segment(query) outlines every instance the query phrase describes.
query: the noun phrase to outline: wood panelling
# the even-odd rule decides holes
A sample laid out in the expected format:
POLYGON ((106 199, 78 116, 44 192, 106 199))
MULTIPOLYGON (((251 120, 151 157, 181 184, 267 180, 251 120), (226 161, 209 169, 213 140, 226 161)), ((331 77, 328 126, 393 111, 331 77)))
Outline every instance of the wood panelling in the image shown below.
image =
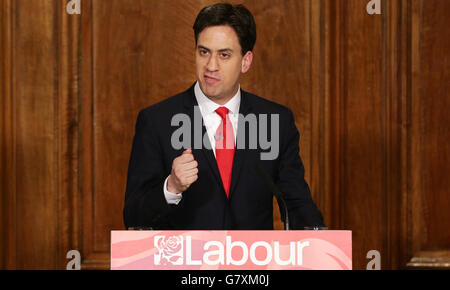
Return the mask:
POLYGON ((405 260, 402 242, 405 235, 403 226, 405 209, 402 204, 402 199, 404 195, 404 188, 406 174, 404 164, 407 150, 403 147, 406 143, 405 137, 408 131, 407 109, 409 93, 407 89, 407 83, 410 77, 408 70, 408 53, 410 37, 408 32, 409 12, 407 1, 391 1, 385 3, 386 7, 383 29, 385 35, 384 48, 384 78, 385 108, 386 112, 385 119, 386 123, 385 136, 385 165, 386 193, 383 207, 385 208, 385 251, 383 255, 385 268, 396 269, 405 265, 405 260))
MULTIPOLYGON (((448 1, 399 0, 382 2, 382 15, 367 15, 366 10, 367 0, 247 0, 242 2, 254 13, 258 29, 258 37, 252 69, 241 80, 241 88, 292 108, 301 135, 300 146, 308 183, 330 229, 353 230, 354 269, 366 269, 368 250, 380 250, 384 270, 411 267, 447 267, 450 247, 448 180, 449 163, 449 64, 448 1)), ((193 21, 202 6, 217 2, 210 0, 118 0, 112 1, 82 0, 82 15, 67 15, 63 1, 37 0, 4 0, 0 5, 0 75, 1 111, 0 126, 1 161, 0 267, 12 269, 65 268, 67 250, 76 249, 82 253, 83 269, 109 268, 109 230, 123 229, 122 212, 128 162, 137 114, 139 110, 188 88, 195 80, 193 21)), ((281 222, 275 222, 275 228, 282 229, 281 222)))
POLYGON ((7 181, 4 209, 4 215, 8 225, 7 247, 8 253, 6 265, 21 269, 50 268, 54 265, 57 252, 56 233, 56 223, 58 219, 56 210, 58 185, 54 177, 57 173, 57 145, 56 138, 58 122, 55 118, 57 106, 57 86, 58 74, 55 56, 57 51, 57 6, 54 2, 34 0, 36 1, 8 1, 7 7, 12 7, 5 13, 11 13, 9 26, 11 30, 10 54, 11 74, 8 79, 11 83, 10 94, 5 94, 11 118, 5 131, 7 144, 7 181), (45 11, 48 13, 30 13, 30 11, 45 11))
POLYGON ((2 1, 1 12, 2 30, 1 69, 2 73, 1 92, 2 132, 1 136, 2 152, 2 195, 1 212, 2 222, 1 267, 11 269, 48 269, 63 268, 67 261, 65 255, 67 251, 77 247, 76 212, 72 199, 78 190, 75 182, 78 178, 77 168, 73 165, 77 158, 77 100, 79 92, 77 85, 79 54, 76 49, 79 32, 73 23, 77 19, 64 14, 65 6, 59 1, 8 1, 2 1))
POLYGON ((382 30, 383 20, 381 16, 370 17, 365 13, 356 13, 352 11, 360 11, 364 12, 366 3, 358 0, 342 1, 340 14, 346 16, 340 24, 343 36, 340 40, 342 54, 342 72, 341 79, 343 88, 339 115, 341 124, 340 135, 341 148, 339 177, 340 181, 340 208, 343 223, 341 227, 352 230, 354 242, 353 246, 354 268, 361 269, 366 265, 365 256, 369 250, 375 249, 385 253, 383 228, 386 222, 383 204, 386 192, 385 165, 385 136, 386 124, 385 95, 383 79, 384 57, 383 39, 385 35, 382 30))
POLYGON ((448 267, 450 239, 448 232, 448 180, 442 176, 448 172, 448 133, 448 63, 445 51, 449 49, 449 34, 444 26, 448 25, 448 4, 441 1, 382 1, 383 15, 368 16, 355 11, 363 11, 365 3, 356 0, 327 3, 329 9, 327 13, 333 33, 328 39, 332 51, 326 56, 330 57, 329 92, 330 102, 334 107, 329 116, 332 123, 330 134, 331 166, 336 172, 330 183, 338 197, 333 201, 335 213, 333 221, 338 228, 352 229, 354 242, 354 268, 365 269, 365 253, 371 249, 380 250, 382 257, 382 267, 386 269, 410 267, 448 267))
MULTIPOLYGON (((57 177, 59 186, 58 197, 58 212, 59 218, 57 222, 58 232, 58 253, 56 267, 64 269, 67 262, 66 254, 69 250, 76 249, 81 250, 80 218, 81 220, 80 211, 81 206, 79 189, 80 169, 80 162, 79 157, 81 148, 80 147, 80 97, 82 93, 80 77, 82 65, 80 58, 81 52, 81 17, 77 15, 70 15, 61 12, 59 20, 59 50, 57 55, 59 62, 59 79, 58 94, 59 98, 58 107, 58 157, 59 155, 58 164, 59 168, 57 177)), ((65 9, 64 4, 59 9, 65 9)))
POLYGON ((410 163, 410 193, 408 202, 408 235, 410 250, 413 257, 410 262, 410 266, 448 266, 450 262, 450 233, 448 229, 450 225, 450 198, 449 194, 450 182, 448 176, 450 168, 450 146, 448 142, 450 135, 449 119, 450 101, 449 95, 450 87, 450 62, 448 58, 448 53, 450 46, 450 33, 447 29, 450 15, 450 2, 434 0, 414 2, 412 6, 411 83, 411 116, 410 149, 409 155, 410 163))
POLYGON ((3 152, 8 152, 12 148, 11 143, 12 138, 9 139, 11 127, 11 97, 11 76, 10 72, 11 66, 11 18, 11 3, 8 1, 3 1, 0 6, 0 93, 1 98, 0 103, 0 144, 1 148, 0 161, 0 188, 1 192, 0 201, 0 252, 0 268, 5 268, 7 264, 7 257, 6 253, 8 250, 8 233, 7 229, 10 225, 11 221, 6 217, 5 210, 8 204, 7 193, 10 182, 7 180, 14 178, 6 173, 10 171, 11 159, 3 152))

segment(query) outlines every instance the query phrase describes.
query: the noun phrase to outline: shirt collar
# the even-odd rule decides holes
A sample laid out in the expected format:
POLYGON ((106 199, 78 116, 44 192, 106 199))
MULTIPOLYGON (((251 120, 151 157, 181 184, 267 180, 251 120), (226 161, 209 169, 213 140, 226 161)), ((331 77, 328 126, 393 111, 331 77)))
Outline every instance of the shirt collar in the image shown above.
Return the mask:
MULTIPOLYGON (((194 89, 194 91, 197 102, 203 115, 207 115, 213 113, 221 106, 209 99, 203 92, 200 87, 200 86, 197 80, 194 89)), ((239 108, 241 99, 241 95, 240 84, 238 90, 238 91, 224 106, 229 110, 231 114, 239 114, 239 108)))

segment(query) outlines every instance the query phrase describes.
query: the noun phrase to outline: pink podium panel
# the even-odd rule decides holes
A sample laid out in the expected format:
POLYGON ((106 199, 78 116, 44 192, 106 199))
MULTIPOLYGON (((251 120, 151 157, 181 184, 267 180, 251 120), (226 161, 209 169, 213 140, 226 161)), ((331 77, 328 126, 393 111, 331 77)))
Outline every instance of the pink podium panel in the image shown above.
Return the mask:
POLYGON ((352 270, 352 231, 111 231, 111 270, 278 270, 285 269, 294 270, 298 269, 347 270, 352 270))

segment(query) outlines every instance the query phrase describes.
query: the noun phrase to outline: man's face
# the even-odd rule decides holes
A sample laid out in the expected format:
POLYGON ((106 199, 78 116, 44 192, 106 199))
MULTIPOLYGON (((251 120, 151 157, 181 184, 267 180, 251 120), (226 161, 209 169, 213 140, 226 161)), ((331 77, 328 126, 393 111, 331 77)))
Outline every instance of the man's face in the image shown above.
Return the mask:
POLYGON ((253 56, 251 51, 247 52, 245 56, 242 56, 241 48, 238 37, 234 29, 229 26, 212 26, 203 30, 198 36, 196 51, 196 76, 203 93, 213 101, 221 105, 225 104, 236 94, 239 87, 239 81, 241 73, 245 73, 249 70, 253 56))

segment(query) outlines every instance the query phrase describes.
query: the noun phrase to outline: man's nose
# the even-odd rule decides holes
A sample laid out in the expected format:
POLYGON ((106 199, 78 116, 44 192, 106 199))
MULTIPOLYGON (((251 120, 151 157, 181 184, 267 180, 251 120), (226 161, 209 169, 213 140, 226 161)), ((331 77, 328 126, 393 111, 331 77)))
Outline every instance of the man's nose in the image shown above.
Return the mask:
POLYGON ((207 70, 210 71, 217 71, 219 67, 217 66, 219 66, 216 58, 214 55, 211 55, 211 56, 208 61, 207 66, 207 70))

